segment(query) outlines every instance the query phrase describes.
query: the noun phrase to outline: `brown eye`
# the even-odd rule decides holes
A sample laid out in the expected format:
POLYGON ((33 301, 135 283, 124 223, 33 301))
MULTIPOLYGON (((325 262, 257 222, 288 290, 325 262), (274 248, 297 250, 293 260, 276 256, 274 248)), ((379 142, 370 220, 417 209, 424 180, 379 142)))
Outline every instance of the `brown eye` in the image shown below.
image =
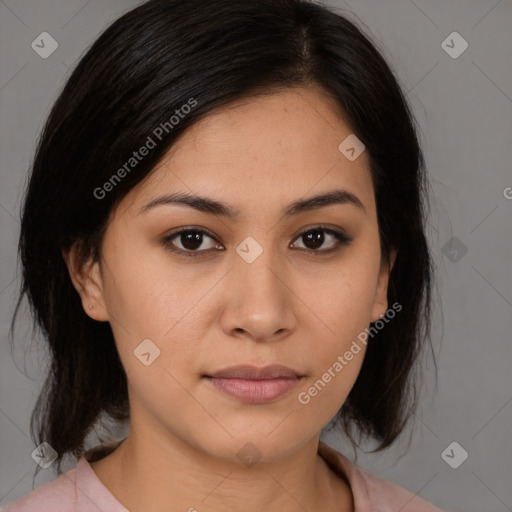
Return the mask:
POLYGON ((301 233, 297 239, 302 239, 306 250, 313 252, 328 253, 338 250, 343 245, 347 244, 353 240, 340 232, 331 229, 325 228, 319 226, 301 233), (322 247, 326 240, 326 233, 328 241, 330 237, 335 240, 334 247, 331 243, 331 247, 323 250, 318 249, 322 247))
POLYGON ((198 249, 204 245, 205 237, 214 240, 205 230, 185 228, 164 238, 163 243, 172 251, 177 251, 182 253, 187 256, 194 256, 199 255, 196 253, 205 252, 211 248, 207 247, 200 250, 198 249), (178 241, 182 247, 175 247, 178 241))
MULTIPOLYGON (((215 238, 205 231, 201 229, 193 228, 183 228, 172 234, 167 236, 162 240, 162 244, 169 250, 180 254, 187 257, 194 257, 199 256, 203 253, 208 253, 212 249, 223 250, 220 245, 215 243, 205 244, 205 240, 209 239, 216 243, 215 238)), ((354 240, 343 233, 326 227, 318 226, 302 232, 295 240, 303 240, 304 249, 310 253, 323 254, 335 252, 345 245, 354 240), (320 248, 331 239, 330 247, 322 249, 320 248)))

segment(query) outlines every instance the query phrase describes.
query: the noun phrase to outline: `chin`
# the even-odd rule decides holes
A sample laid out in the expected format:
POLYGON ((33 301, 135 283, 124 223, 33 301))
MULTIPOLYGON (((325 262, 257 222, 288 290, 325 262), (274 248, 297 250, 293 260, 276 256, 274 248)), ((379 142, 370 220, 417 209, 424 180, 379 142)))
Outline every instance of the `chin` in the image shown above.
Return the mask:
POLYGON ((277 420, 274 426, 274 430, 253 424, 250 428, 239 428, 235 431, 230 430, 231 438, 227 433, 216 439, 209 439, 207 443, 202 442, 203 450, 207 452, 212 456, 230 463, 236 462, 251 467, 258 462, 271 462, 287 456, 293 453, 315 435, 306 436, 304 432, 296 432, 295 436, 289 429, 281 429, 277 420))

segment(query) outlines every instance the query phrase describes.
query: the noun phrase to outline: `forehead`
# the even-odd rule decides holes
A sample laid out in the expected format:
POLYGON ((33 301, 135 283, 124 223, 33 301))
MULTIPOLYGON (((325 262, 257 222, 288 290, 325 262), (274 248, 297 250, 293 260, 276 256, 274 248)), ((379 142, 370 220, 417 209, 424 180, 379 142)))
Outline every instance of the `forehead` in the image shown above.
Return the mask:
POLYGON ((242 99, 217 110, 188 128, 177 140, 147 179, 130 192, 129 207, 133 215, 158 194, 173 192, 183 192, 218 198, 244 212, 244 206, 256 208, 251 214, 260 213, 266 207, 274 209, 302 197, 337 188, 344 188, 357 195, 369 212, 372 208, 373 189, 366 150, 354 161, 347 160, 337 146, 352 133, 350 126, 342 118, 337 103, 320 87, 311 86, 306 88, 285 89, 268 95, 242 99))

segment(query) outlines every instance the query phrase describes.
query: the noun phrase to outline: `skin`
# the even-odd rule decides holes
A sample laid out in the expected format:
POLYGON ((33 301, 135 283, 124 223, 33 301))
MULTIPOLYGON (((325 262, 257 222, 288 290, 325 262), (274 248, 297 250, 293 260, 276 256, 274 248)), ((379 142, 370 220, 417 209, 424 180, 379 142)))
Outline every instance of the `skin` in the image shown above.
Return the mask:
MULTIPOLYGON (((319 86, 308 86, 239 101, 208 116, 185 131, 153 173, 126 196, 114 211, 104 239, 101 262, 90 261, 80 269, 74 263, 75 249, 65 255, 73 284, 81 296, 84 310, 93 319, 110 323, 128 379, 131 420, 128 437, 111 455, 90 465, 112 494, 131 511, 207 510, 211 511, 354 510, 353 495, 343 476, 336 475, 317 453, 320 431, 340 409, 358 376, 366 348, 361 342, 362 350, 306 405, 299 403, 298 392, 307 391, 350 346, 354 338, 386 312, 389 269, 381 258, 375 200, 367 152, 350 162, 337 147, 352 131, 337 113, 337 105, 319 86), (200 376, 242 362, 259 366, 279 363, 301 371, 306 377, 289 393, 268 404, 246 404, 219 392, 200 376), (224 202, 240 210, 240 218, 232 220, 201 212, 184 205, 161 205, 139 215, 140 208, 159 195, 178 191, 201 194, 224 202), (334 204, 282 220, 280 211, 294 201, 341 187, 359 197, 366 211, 349 204, 334 204), (189 258, 167 249, 161 240, 181 227, 204 229, 214 237, 203 236, 198 258, 189 258), (324 231, 324 243, 315 245, 299 234, 320 224, 346 232, 354 241, 327 256, 320 253, 337 245, 336 239, 324 231), (136 347, 147 337, 160 349, 160 355, 147 367, 133 354, 136 347), (264 251, 250 264, 234 250, 248 235, 254 238, 264 251), (261 458, 252 468, 241 463, 236 454, 248 441, 255 445, 261 458)), ((194 250, 179 234, 174 240, 175 248, 194 250)))

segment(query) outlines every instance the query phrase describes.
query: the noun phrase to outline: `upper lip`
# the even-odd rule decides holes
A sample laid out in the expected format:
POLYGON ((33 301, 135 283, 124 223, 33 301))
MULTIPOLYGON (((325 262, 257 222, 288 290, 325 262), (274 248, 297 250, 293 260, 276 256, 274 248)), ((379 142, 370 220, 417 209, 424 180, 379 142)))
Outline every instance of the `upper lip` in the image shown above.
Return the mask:
POLYGON ((239 365, 228 367, 214 373, 205 375, 208 377, 223 378, 232 378, 258 380, 284 378, 297 378, 302 377, 302 375, 291 369, 282 365, 272 365, 259 368, 251 365, 239 365))

